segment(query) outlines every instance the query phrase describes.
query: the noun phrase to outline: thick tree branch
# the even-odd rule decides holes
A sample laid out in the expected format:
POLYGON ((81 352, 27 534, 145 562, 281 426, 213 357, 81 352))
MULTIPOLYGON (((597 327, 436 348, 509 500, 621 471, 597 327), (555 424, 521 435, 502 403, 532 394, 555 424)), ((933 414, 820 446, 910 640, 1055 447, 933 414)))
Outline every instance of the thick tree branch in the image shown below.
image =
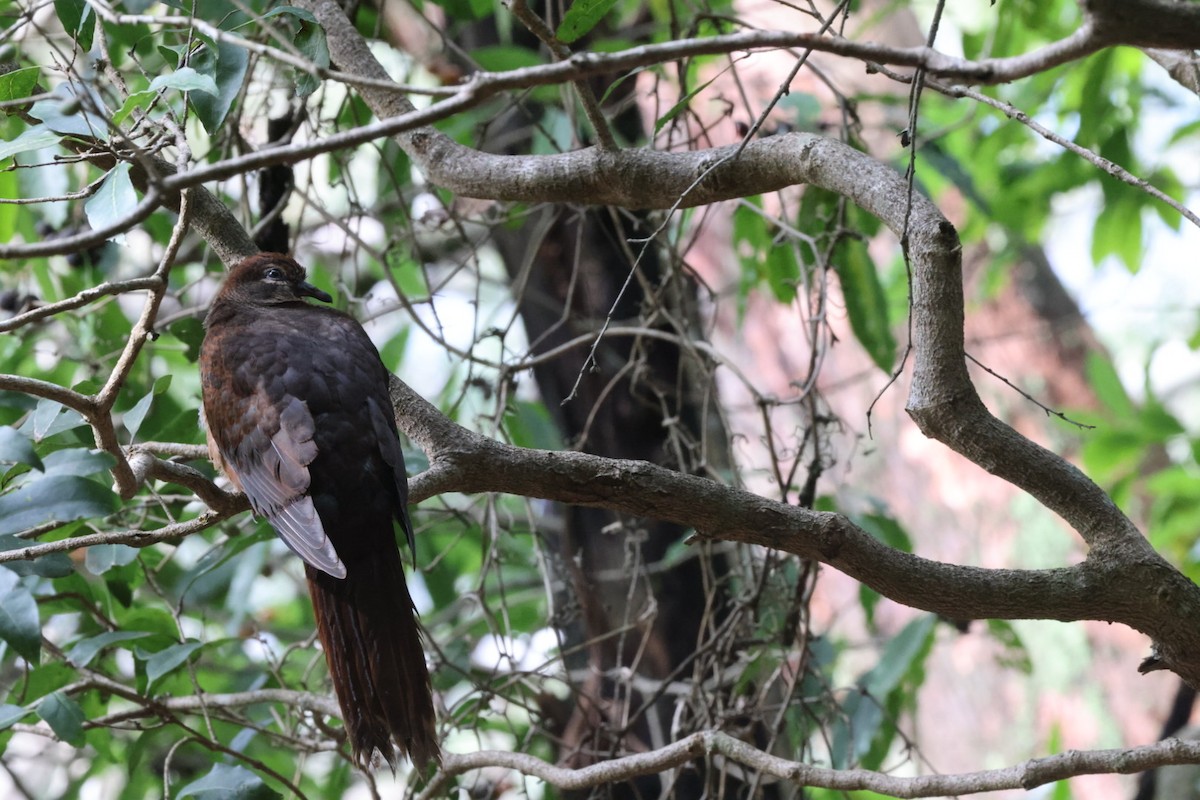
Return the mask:
POLYGON ((1167 563, 1153 556, 1131 564, 1093 558, 1072 567, 1040 571, 989 569, 936 562, 888 547, 839 514, 811 510, 770 500, 740 489, 645 462, 616 460, 578 452, 532 450, 505 445, 456 425, 397 379, 391 387, 399 425, 430 456, 430 469, 410 482, 413 502, 444 492, 499 492, 604 508, 636 516, 666 520, 695 528, 700 535, 769 547, 828 564, 896 601, 955 619, 989 618, 1097 619, 1122 622, 1157 637, 1181 624, 1144 591, 1147 586, 1188 586, 1167 563))

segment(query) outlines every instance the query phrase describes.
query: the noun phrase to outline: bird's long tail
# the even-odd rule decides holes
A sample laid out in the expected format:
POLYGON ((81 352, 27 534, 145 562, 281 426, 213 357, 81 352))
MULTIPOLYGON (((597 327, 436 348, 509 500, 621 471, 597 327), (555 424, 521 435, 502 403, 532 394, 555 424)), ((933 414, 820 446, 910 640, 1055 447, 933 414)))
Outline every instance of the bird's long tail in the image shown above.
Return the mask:
POLYGON ((368 766, 378 750, 395 771, 397 761, 392 743, 422 771, 429 761, 440 762, 429 678, 413 606, 407 587, 398 551, 389 549, 368 558, 347 563, 347 578, 339 579, 305 566, 318 629, 354 756, 361 765, 368 766))

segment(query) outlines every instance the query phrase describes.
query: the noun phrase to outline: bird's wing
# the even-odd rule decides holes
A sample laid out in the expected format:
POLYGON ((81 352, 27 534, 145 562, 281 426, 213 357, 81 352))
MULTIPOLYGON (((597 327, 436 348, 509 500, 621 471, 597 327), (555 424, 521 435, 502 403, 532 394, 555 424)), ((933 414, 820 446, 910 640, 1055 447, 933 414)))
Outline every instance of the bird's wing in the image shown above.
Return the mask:
MULTIPOLYGON (((314 439, 315 427, 313 418, 304 401, 286 395, 278 405, 278 429, 269 435, 267 431, 276 426, 253 425, 231 453, 222 453, 227 467, 232 470, 256 513, 267 517, 281 539, 309 565, 339 579, 346 577, 346 569, 325 531, 308 492, 310 480, 308 466, 316 457, 318 451, 314 439)), ((251 408, 265 408, 271 405, 265 395, 259 395, 250 404, 251 408)))
POLYGON ((367 401, 368 410, 380 454, 386 463, 392 470, 398 499, 397 518, 404 530, 414 561, 416 557, 414 534, 411 521, 407 513, 408 493, 407 477, 402 448, 399 442, 394 419, 389 413, 391 409, 390 405, 385 410, 374 397, 368 396, 367 401))

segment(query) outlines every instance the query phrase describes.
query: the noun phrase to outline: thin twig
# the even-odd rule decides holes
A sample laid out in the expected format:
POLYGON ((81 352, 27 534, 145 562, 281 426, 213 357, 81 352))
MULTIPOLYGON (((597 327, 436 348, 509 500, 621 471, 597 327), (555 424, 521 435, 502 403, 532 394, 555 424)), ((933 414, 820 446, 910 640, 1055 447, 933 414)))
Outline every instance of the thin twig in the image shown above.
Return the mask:
POLYGON ((1062 412, 1050 408, 1016 385, 1006 378, 985 365, 969 353, 965 353, 966 358, 992 376, 1000 381, 1043 410, 1047 416, 1054 416, 1080 429, 1087 430, 1094 430, 1096 426, 1079 422, 1068 417, 1062 412))

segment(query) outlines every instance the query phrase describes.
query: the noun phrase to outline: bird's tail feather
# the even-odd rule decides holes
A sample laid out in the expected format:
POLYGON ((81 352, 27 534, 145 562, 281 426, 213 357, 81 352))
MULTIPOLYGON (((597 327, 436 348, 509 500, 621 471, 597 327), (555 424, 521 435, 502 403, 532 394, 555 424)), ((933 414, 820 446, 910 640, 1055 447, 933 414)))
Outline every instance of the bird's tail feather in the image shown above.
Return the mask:
POLYGON ((429 679, 417 623, 397 550, 347 563, 347 577, 341 580, 308 566, 306 571, 318 629, 354 756, 361 765, 368 766, 378 750, 395 771, 396 758, 392 743, 421 770, 431 761, 440 763, 429 679))

